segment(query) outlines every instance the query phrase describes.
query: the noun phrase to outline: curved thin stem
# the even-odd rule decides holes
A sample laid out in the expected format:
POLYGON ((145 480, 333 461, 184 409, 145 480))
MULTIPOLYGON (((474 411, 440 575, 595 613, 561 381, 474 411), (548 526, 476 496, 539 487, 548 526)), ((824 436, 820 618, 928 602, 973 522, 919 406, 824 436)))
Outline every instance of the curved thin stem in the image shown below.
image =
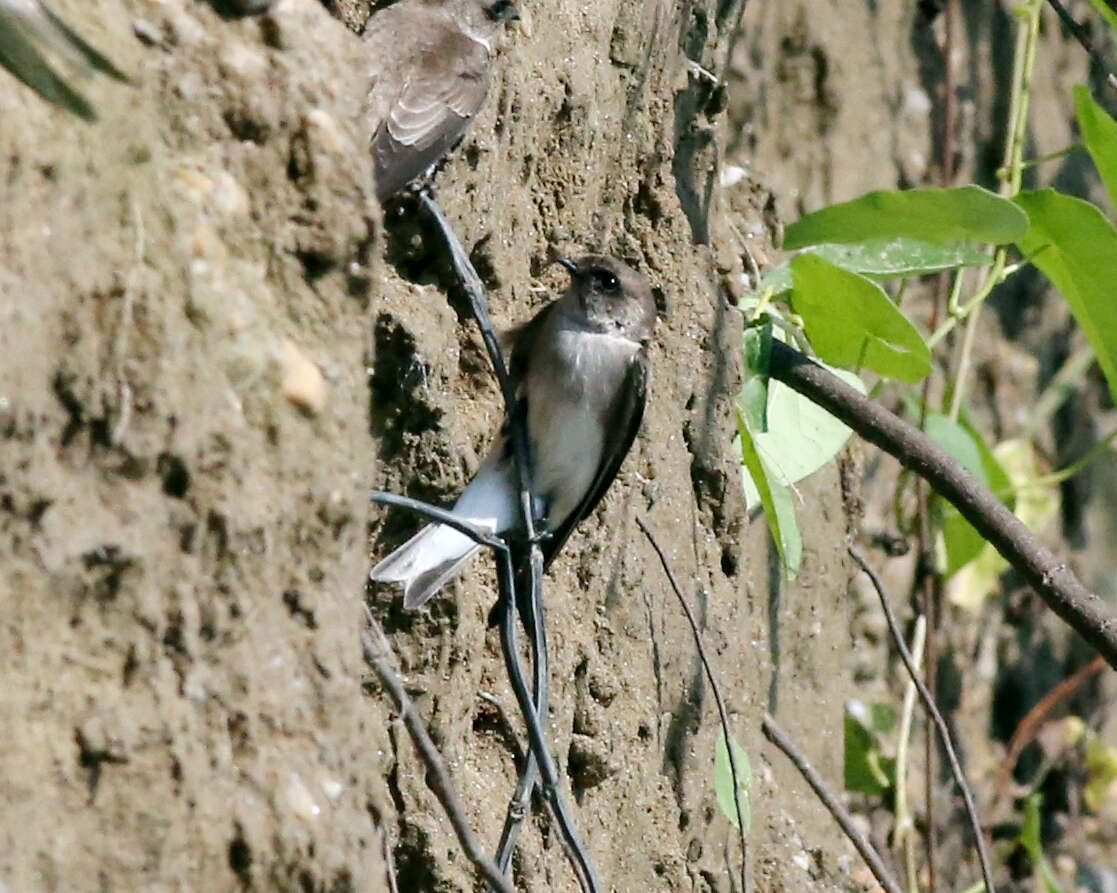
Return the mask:
POLYGON ((740 784, 728 714, 714 671, 706 653, 697 621, 673 573, 666 556, 656 539, 641 517, 636 515, 636 522, 657 555, 671 587, 679 601, 688 620, 700 659, 711 687, 720 717, 732 777, 734 801, 742 855, 741 864, 741 893, 747 893, 747 840, 743 812, 740 797, 740 784))
POLYGON ((862 857, 876 879, 887 893, 904 893, 884 864, 883 860, 866 837, 857 828, 851 816, 803 754, 779 727, 771 715, 765 714, 761 728, 766 737, 786 755, 816 794, 862 857))
MULTIPOLYGON (((548 663, 543 615, 542 579, 543 563, 536 526, 531 456, 524 413, 493 328, 482 283, 454 230, 428 189, 419 194, 419 201, 440 230, 460 282, 467 295, 502 393, 520 484, 520 500, 523 534, 527 547, 528 591, 533 623, 528 631, 535 665, 535 701, 529 697, 515 644, 515 626, 518 602, 515 576, 509 555, 506 582, 506 615, 501 625, 505 660, 516 697, 528 729, 529 751, 543 771, 544 793, 559 826, 565 847, 583 890, 596 891, 601 889, 593 864, 578 837, 571 817, 559 793, 557 772, 542 729, 540 717, 546 710, 546 677, 548 663)), ((517 787, 517 794, 532 786, 525 777, 535 770, 530 756, 517 787)), ((514 798, 508 810, 513 813, 518 801, 514 798)), ((511 832, 512 845, 517 832, 511 832)))
POLYGON ((425 724, 416 710, 390 660, 390 649, 382 629, 366 606, 366 615, 370 630, 376 635, 376 643, 368 630, 362 630, 360 636, 363 655, 390 694, 418 753, 427 770, 426 776, 428 785, 443 807, 462 848, 480 876, 500 893, 515 893, 514 888, 481 849, 465 817, 465 809, 458 797, 448 770, 428 732, 425 724))
POLYGON ((948 727, 922 678, 904 639, 879 577, 855 548, 850 546, 848 552, 853 560, 869 578, 880 600, 893 641, 927 711, 934 723, 947 756, 955 782, 962 796, 977 848, 984 882, 988 893, 994 893, 992 864, 973 796, 957 756, 948 727))
POLYGON ((508 548, 504 540, 488 531, 463 519, 449 510, 442 509, 419 500, 385 491, 371 490, 369 499, 375 503, 404 509, 414 512, 453 529, 472 539, 477 544, 500 551, 507 552, 508 548))
MULTIPOLYGON (((526 723, 530 748, 535 755, 543 780, 543 794, 558 827, 563 845, 577 876, 581 890, 599 893, 601 887, 594 867, 578 835, 573 821, 559 790, 558 770, 548 747, 537 715, 516 657, 518 651, 515 634, 515 583, 511 560, 500 562, 500 581, 506 603, 506 615, 501 624, 502 647, 513 690, 526 723)), ((541 619, 536 617, 535 628, 537 636, 542 625, 541 619)), ((545 649, 545 638, 539 641, 545 649)))

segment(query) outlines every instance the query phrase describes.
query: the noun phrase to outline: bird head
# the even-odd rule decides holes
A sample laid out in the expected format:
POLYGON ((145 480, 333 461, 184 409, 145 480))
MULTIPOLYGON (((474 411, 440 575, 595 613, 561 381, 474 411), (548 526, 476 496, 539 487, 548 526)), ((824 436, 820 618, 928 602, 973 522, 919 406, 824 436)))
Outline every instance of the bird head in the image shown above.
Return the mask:
POLYGON ((656 306, 650 286, 644 276, 629 266, 611 257, 590 254, 576 260, 561 256, 554 260, 570 272, 571 284, 562 299, 565 313, 592 331, 617 335, 645 345, 652 336, 656 318, 656 306))

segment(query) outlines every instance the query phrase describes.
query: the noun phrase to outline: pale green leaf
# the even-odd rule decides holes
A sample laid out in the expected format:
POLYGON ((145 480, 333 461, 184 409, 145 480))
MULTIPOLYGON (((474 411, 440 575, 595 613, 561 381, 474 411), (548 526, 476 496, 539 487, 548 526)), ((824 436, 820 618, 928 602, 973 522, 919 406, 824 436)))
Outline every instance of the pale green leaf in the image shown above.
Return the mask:
POLYGON ((1074 316, 1096 354, 1112 395, 1117 398, 1117 300, 1114 296, 1117 285, 1117 231, 1096 207, 1085 201, 1047 189, 1038 191, 1021 193, 1016 200, 1029 216, 1032 225, 1018 244, 1021 251, 1047 276, 1066 299, 1074 316))
MULTIPOLYGON (((929 413, 925 420, 925 432, 941 447, 964 466, 982 482, 1010 504, 1011 483, 1008 476, 975 428, 966 421, 956 422, 941 414, 929 413)), ((948 579, 983 554, 987 544, 985 540, 959 512, 954 506, 942 500, 935 500, 940 519, 944 550, 943 573, 948 579)))
POLYGON ((796 578, 801 565, 802 555, 802 541, 795 515, 791 490, 772 475, 758 452, 743 415, 738 408, 737 416, 739 439, 744 469, 756 485, 768 526, 789 577, 796 578))
POLYGON ((1027 228, 1027 219, 1011 202, 983 188, 974 185, 950 189, 936 188, 873 192, 852 201, 830 206, 808 215, 788 227, 785 233, 784 248, 791 249, 822 243, 854 243, 874 239, 904 237, 942 244, 961 242, 1001 244, 1021 239, 1027 228))
MULTIPOLYGON (((989 263, 989 255, 983 250, 971 244, 962 243, 942 245, 905 237, 871 239, 859 244, 822 244, 805 248, 803 253, 812 253, 842 268, 878 280, 921 275, 964 267, 981 266, 989 263)), ((770 287, 776 294, 789 290, 792 286, 790 262, 786 262, 764 273, 760 283, 760 291, 770 287)))
POLYGON ((746 377, 738 398, 738 403, 750 430, 755 435, 768 430, 768 423, 767 419, 770 381, 768 371, 772 337, 772 324, 769 322, 762 325, 748 328, 745 332, 743 353, 746 372, 746 377))
POLYGON ((793 288, 791 299, 794 310, 803 320, 807 336, 818 355, 828 363, 849 368, 867 367, 882 375, 908 382, 918 382, 931 371, 930 352, 918 331, 903 315, 879 286, 865 278, 842 269, 814 255, 801 254, 792 260, 793 288))
POLYGON ((1074 94, 1077 119, 1086 145, 1113 204, 1117 209, 1117 122, 1096 102, 1087 88, 1080 85, 1074 88, 1074 94))
MULTIPOLYGON (((767 430, 758 433, 752 425, 754 443, 771 475, 786 486, 794 485, 824 466, 842 449, 851 434, 850 429, 812 401, 777 380, 769 380, 766 410, 767 430)), ((858 376, 846 370, 827 367, 835 375, 862 394, 866 393, 865 385, 858 376)), ((745 479, 746 506, 751 509, 760 503, 759 494, 751 479, 745 479)))
POLYGON ((882 754, 878 738, 873 729, 865 725, 847 706, 844 716, 843 728, 844 734, 843 746, 844 760, 843 766, 844 786, 847 791, 870 795, 880 795, 893 786, 895 775, 895 760, 882 754))
POLYGON ((1101 812, 1106 802, 1117 798, 1117 748, 1108 746, 1095 734, 1089 734, 1086 746, 1086 765, 1088 780, 1083 792, 1084 801, 1089 809, 1096 813, 1101 812))
MULTIPOLYGON (((719 808, 735 828, 740 828, 734 796, 733 774, 724 732, 718 732, 715 750, 715 787, 719 808)), ((733 761, 736 765, 738 786, 737 791, 739 797, 741 816, 744 822, 744 830, 748 832, 751 822, 751 813, 749 795, 752 779, 751 763, 746 752, 735 740, 731 739, 733 761)))

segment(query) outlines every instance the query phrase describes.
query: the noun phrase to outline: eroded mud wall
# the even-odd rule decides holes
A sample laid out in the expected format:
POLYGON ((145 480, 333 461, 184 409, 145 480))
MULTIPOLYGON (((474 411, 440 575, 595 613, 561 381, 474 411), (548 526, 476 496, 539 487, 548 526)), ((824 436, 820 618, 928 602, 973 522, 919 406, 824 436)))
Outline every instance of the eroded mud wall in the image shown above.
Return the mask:
MULTIPOLYGON (((356 639, 368 559, 401 541, 407 520, 367 511, 370 484, 447 502, 474 471, 501 412, 480 345, 432 239, 407 215, 377 223, 359 114, 365 78, 359 40, 313 0, 281 0, 264 19, 222 19, 203 2, 56 2, 57 9, 136 78, 135 86, 84 82, 103 119, 87 128, 5 81, 0 96, 0 436, 0 651, 2 655, 0 877, 11 889, 382 889, 385 835, 404 890, 473 889, 463 858, 386 701, 366 681, 356 639)), ((807 555, 799 581, 779 582, 762 519, 745 517, 732 441, 741 321, 729 305, 743 267, 716 183, 727 140, 723 94, 686 60, 721 73, 740 10, 734 3, 522 2, 523 26, 502 41, 490 103, 438 180, 442 202, 486 279, 498 325, 525 320, 563 280, 548 251, 598 249, 636 263, 657 286, 662 308, 646 425, 605 504, 571 541, 546 584, 554 675, 550 727, 584 835, 607 883, 617 890, 727 888, 737 854, 712 792, 716 716, 679 608, 633 519, 640 514, 657 533, 703 622, 740 739, 754 759, 752 871, 759 890, 843 889, 854 862, 816 803, 793 796, 793 772, 760 744, 759 715, 773 708, 830 778, 840 775, 840 712, 849 673, 843 507, 834 468, 801 487, 807 555)), ((494 586, 481 560, 428 613, 404 617, 383 590, 371 594, 482 837, 493 844, 516 772, 503 724, 483 691, 514 712, 493 632, 485 628, 494 586)), ((515 870, 524 890, 574 888, 552 831, 532 821, 515 870)), ((747 237, 766 245, 765 192, 758 185, 732 198, 747 237)), ((358 25, 364 10, 350 3, 344 15, 358 25)))

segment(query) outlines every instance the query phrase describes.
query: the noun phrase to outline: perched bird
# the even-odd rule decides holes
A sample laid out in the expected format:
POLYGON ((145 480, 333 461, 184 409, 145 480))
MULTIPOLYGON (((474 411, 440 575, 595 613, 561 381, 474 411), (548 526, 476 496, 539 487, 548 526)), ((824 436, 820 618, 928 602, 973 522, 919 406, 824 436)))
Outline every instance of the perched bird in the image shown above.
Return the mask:
POLYGON ((89 44, 53 12, 43 0, 0 0, 0 64, 51 103, 66 109, 88 121, 96 120, 96 113, 88 101, 74 88, 52 69, 44 53, 48 52, 83 70, 94 69, 122 81, 128 81, 127 77, 108 59, 89 44))
POLYGON ((511 0, 402 0, 372 16, 362 36, 369 50, 371 82, 366 110, 371 126, 371 148, 374 160, 377 196, 382 202, 440 161, 460 139, 483 104, 489 88, 491 40, 504 22, 520 18, 511 0))
MULTIPOLYGON (((545 565, 559 552, 575 526, 595 508, 614 479, 633 442, 642 419, 648 378, 647 345, 654 331, 656 307, 649 285, 641 274, 613 258, 589 254, 578 260, 558 259, 572 275, 569 289, 514 333, 510 368, 521 417, 525 420, 539 529, 549 534, 542 544, 545 565)), ((373 581, 402 583, 405 608, 417 609, 433 596, 480 547, 465 535, 443 525, 430 524, 378 564, 369 575, 373 581)), ((486 460, 453 507, 456 515, 494 533, 504 533, 520 526, 519 476, 506 420, 486 460)))

